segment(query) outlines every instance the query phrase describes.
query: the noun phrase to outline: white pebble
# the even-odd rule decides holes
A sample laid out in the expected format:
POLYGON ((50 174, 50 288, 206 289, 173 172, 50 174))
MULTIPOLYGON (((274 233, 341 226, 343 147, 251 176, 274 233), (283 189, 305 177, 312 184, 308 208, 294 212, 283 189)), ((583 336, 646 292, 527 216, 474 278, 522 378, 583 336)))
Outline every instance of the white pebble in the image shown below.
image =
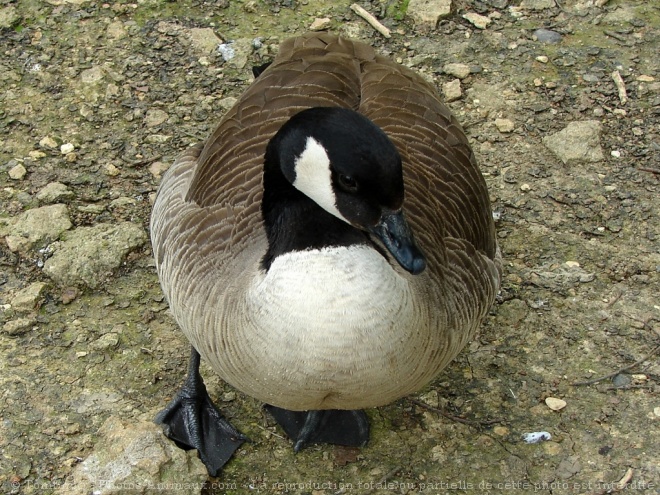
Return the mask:
POLYGON ((538 432, 533 432, 527 433, 523 435, 523 439, 526 443, 531 444, 540 443, 538 442, 546 441, 550 440, 552 437, 550 433, 545 431, 538 432))
POLYGON ((65 143, 60 146, 60 148, 61 154, 66 155, 73 152, 75 148, 75 146, 71 143, 65 143))

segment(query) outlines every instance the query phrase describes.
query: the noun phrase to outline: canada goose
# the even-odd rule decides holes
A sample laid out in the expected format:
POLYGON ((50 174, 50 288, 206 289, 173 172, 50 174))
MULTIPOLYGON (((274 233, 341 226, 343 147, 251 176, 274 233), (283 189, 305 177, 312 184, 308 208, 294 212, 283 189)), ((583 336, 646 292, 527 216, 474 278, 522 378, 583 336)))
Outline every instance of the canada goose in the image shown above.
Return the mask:
POLYGON ((487 188, 461 127, 427 82, 410 70, 376 54, 370 46, 325 33, 315 33, 284 41, 274 62, 263 71, 228 113, 208 140, 182 153, 163 178, 151 216, 151 233, 158 274, 173 315, 193 346, 188 377, 182 390, 156 419, 169 437, 185 448, 195 448, 213 476, 246 438, 232 427, 211 402, 199 373, 200 355, 231 386, 263 402, 299 449, 314 441, 364 446, 370 433, 363 409, 389 403, 426 386, 471 339, 498 291, 500 262, 487 188))

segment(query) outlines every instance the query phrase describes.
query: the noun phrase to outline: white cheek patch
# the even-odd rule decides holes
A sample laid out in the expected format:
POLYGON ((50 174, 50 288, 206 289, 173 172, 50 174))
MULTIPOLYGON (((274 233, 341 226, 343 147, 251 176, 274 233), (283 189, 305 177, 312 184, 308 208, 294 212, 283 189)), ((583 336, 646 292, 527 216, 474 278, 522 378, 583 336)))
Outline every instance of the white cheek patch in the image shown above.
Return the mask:
POLYGON ((326 211, 346 222, 349 223, 346 219, 338 210, 336 206, 336 199, 332 185, 330 164, 330 160, 324 147, 312 137, 308 137, 304 151, 298 157, 295 162, 295 172, 296 176, 293 186, 313 200, 326 211))

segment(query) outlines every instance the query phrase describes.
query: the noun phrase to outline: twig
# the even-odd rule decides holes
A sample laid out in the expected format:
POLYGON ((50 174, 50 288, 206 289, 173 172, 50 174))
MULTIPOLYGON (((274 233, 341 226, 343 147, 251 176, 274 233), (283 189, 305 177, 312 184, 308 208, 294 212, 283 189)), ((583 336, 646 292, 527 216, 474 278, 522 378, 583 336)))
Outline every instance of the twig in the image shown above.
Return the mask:
POLYGON ((617 40, 623 43, 627 43, 628 41, 625 36, 624 36, 612 31, 604 30, 604 34, 617 40))
POLYGON ((591 385, 596 383, 613 377, 638 365, 642 363, 651 357, 655 354, 660 350, 660 345, 658 345, 648 354, 642 358, 633 363, 607 375, 585 381, 578 382, 574 382, 570 385, 576 386, 580 386, 591 385))
POLYGON ((617 483, 615 487, 616 490, 624 490, 632 478, 633 476, 633 470, 632 468, 628 468, 628 469, 624 475, 617 483))
MULTIPOLYGON (((398 466, 393 469, 384 475, 376 484, 376 486, 381 486, 394 476, 401 470, 401 466, 398 466)), ((366 494, 374 492, 377 488, 373 488, 364 493, 366 494)))
POLYGON ((488 426, 494 424, 502 423, 502 420, 496 419, 497 420, 474 421, 468 420, 459 416, 455 416, 440 409, 429 405, 421 401, 412 398, 408 398, 409 401, 417 405, 439 414, 444 417, 453 421, 473 427, 479 429, 484 426, 488 426))
POLYGON ((378 21, 375 17, 358 4, 354 3, 350 7, 357 15, 361 17, 365 20, 376 30, 386 38, 391 38, 391 33, 389 29, 378 21))
POLYGON ((605 309, 609 309, 612 306, 617 302, 619 301, 623 294, 623 293, 624 292, 620 291, 606 304, 605 309))
POLYGON ((626 91, 625 84, 619 72, 620 71, 613 71, 611 76, 617 88, 619 97, 621 104, 627 103, 628 99, 627 93, 626 91))
POLYGON ((660 169, 658 169, 647 167, 639 167, 638 170, 648 172, 655 174, 660 174, 660 169))
POLYGON ((163 154, 158 154, 156 155, 136 160, 130 160, 126 158, 121 158, 127 162, 129 167, 135 167, 149 164, 162 158, 163 154))

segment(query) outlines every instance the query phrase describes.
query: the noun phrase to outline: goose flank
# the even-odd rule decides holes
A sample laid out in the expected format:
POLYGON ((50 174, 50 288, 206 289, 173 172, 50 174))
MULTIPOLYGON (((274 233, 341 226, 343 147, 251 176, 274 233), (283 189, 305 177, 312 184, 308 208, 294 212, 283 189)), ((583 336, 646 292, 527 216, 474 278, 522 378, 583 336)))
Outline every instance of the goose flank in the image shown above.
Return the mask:
POLYGON ((231 386, 261 401, 294 443, 295 451, 316 442, 361 446, 370 438, 365 409, 387 404, 426 386, 458 353, 473 336, 498 293, 501 266, 487 188, 462 129, 431 85, 412 71, 385 58, 367 45, 325 33, 314 33, 284 41, 272 64, 257 69, 258 77, 223 118, 208 140, 183 152, 162 179, 151 217, 151 237, 160 282, 176 321, 192 344, 188 376, 181 391, 155 419, 180 447, 197 449, 210 474, 215 476, 246 438, 228 423, 210 399, 198 370, 202 358, 231 386))

